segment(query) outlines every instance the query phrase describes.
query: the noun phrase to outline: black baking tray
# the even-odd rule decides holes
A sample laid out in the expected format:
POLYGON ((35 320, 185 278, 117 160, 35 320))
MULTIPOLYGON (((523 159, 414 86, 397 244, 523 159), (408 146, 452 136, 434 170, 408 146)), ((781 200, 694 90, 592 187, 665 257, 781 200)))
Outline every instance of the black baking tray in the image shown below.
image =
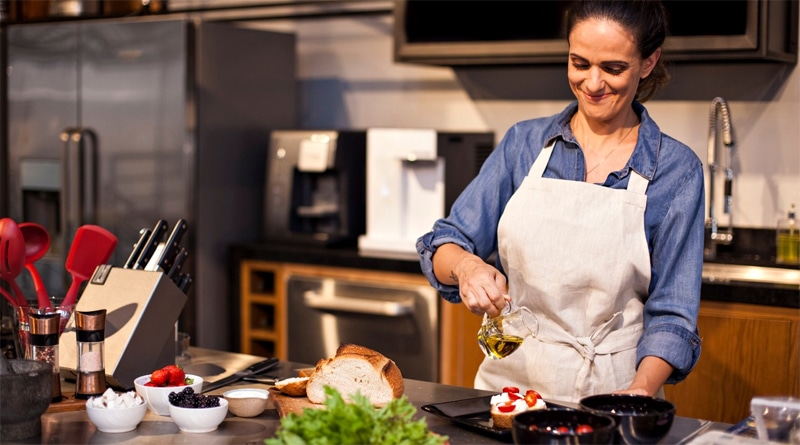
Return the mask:
MULTIPOLYGON (((492 395, 478 397, 425 405, 420 408, 424 411, 447 419, 468 429, 493 437, 497 439, 509 442, 513 440, 511 430, 509 429, 495 428, 491 419, 490 406, 492 395)), ((572 409, 561 405, 546 402, 547 408, 558 409, 572 409)))

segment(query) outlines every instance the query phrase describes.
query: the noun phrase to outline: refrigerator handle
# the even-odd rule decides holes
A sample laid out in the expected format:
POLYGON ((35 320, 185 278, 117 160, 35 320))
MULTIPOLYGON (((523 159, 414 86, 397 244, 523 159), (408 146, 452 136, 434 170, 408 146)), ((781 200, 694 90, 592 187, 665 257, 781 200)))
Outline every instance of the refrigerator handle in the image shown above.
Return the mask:
POLYGON ((68 252, 73 233, 82 225, 96 222, 98 204, 97 199, 98 178, 97 171, 97 154, 98 150, 97 137, 94 131, 88 128, 67 128, 62 131, 60 138, 63 143, 61 169, 61 190, 62 196, 60 208, 61 218, 61 232, 64 236, 64 252, 68 252))

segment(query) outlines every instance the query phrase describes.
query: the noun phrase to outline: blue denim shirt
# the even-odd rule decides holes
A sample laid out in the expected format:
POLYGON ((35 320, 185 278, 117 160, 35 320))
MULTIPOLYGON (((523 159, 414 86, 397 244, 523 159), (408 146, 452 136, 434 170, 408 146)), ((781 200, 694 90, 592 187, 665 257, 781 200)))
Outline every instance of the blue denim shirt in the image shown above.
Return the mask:
MULTIPOLYGON (((682 381, 694 367, 700 354, 700 340, 697 334, 696 324, 700 300, 703 254, 704 220, 704 176, 702 163, 690 148, 662 132, 641 104, 634 102, 634 108, 640 119, 639 138, 629 162, 622 170, 610 173, 603 186, 615 189, 626 189, 632 169, 649 180, 644 221, 651 262, 651 280, 644 310, 644 333, 637 348, 637 366, 646 355, 658 356, 676 368, 667 383, 682 381)), ((444 299, 454 303, 461 301, 457 287, 440 284, 433 274, 432 256, 438 246, 447 243, 454 243, 486 260, 496 253, 498 223, 508 201, 520 185, 542 148, 555 138, 556 143, 543 177, 583 182, 586 170, 584 156, 569 126, 569 120, 577 110, 577 103, 573 101, 561 114, 519 122, 512 127, 486 161, 478 174, 454 203, 448 217, 436 221, 432 230, 418 239, 417 246, 423 273, 444 299)), ((495 266, 503 270, 498 257, 495 266)))

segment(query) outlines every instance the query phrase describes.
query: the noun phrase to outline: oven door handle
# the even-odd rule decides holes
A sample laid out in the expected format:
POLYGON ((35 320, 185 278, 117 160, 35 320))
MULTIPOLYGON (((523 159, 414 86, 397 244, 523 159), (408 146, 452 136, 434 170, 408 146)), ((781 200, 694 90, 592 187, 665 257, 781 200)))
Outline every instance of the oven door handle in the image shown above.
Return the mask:
POLYGON ((359 298, 345 297, 333 295, 325 295, 312 291, 306 291, 304 294, 304 301, 306 306, 314 309, 357 313, 375 315, 380 315, 394 317, 398 317, 414 313, 414 302, 413 298, 397 301, 390 301, 359 298))

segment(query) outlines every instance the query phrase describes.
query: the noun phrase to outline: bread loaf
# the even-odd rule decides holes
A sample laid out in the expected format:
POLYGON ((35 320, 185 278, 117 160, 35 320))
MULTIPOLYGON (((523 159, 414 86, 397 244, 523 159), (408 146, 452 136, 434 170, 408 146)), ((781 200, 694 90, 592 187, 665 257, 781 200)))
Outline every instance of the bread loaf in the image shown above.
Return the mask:
POLYGON ((394 362, 377 351, 362 346, 351 344, 343 344, 338 348, 334 357, 320 360, 317 364, 314 373, 309 377, 306 388, 306 395, 311 402, 317 404, 323 404, 326 398, 324 387, 329 386, 337 390, 346 402, 351 402, 354 394, 358 392, 369 400, 373 406, 380 407, 385 405, 394 398, 400 398, 404 392, 404 382, 401 372, 394 362))
POLYGON ((279 390, 284 393, 291 396, 306 396, 306 388, 308 380, 308 377, 295 377, 281 380, 276 382, 274 386, 279 390))

